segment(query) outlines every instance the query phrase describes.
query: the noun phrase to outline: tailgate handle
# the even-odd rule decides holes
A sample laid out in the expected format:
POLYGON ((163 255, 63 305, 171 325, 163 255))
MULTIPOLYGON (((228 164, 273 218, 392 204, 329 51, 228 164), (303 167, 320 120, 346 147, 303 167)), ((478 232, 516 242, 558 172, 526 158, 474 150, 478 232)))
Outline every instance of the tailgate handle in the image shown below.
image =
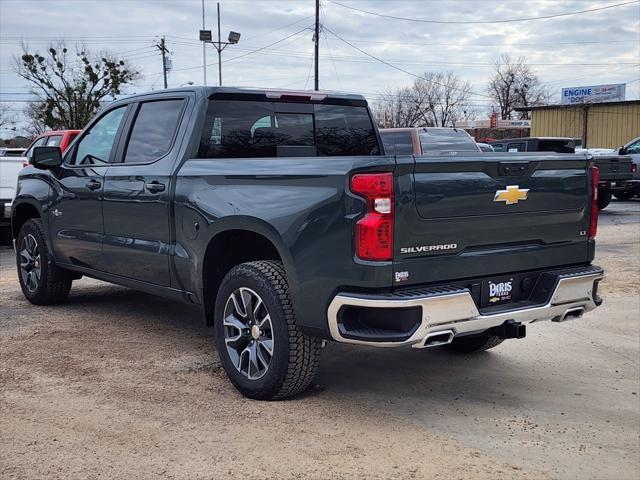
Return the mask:
POLYGON ((526 174, 529 168, 529 162, 511 162, 507 163, 500 163, 498 171, 500 176, 520 176, 526 174))

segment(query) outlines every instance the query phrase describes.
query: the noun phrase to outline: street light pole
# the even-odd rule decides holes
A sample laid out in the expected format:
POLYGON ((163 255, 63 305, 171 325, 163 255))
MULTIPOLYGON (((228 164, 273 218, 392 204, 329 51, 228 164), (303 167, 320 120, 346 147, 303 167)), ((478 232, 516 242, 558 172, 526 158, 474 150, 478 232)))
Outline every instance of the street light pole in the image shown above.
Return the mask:
POLYGON ((219 86, 222 86, 222 76, 221 57, 222 49, 225 47, 221 48, 220 49, 221 43, 221 39, 220 16, 220 4, 218 1, 217 6, 217 13, 218 35, 218 56, 219 82, 219 86))
MULTIPOLYGON (((220 5, 218 1, 217 6, 218 41, 212 41, 212 34, 211 30, 200 30, 199 39, 203 41, 203 45, 210 42, 216 49, 218 53, 219 86, 222 86, 222 59, 221 54, 224 49, 229 45, 237 44, 240 40, 241 34, 237 32, 231 31, 229 33, 227 42, 221 42, 221 28, 220 9, 220 5)), ((206 72, 205 74, 205 83, 206 81, 206 72)), ((206 64, 205 66, 205 73, 206 71, 206 64)))
POLYGON ((319 25, 319 10, 320 0, 316 0, 315 5, 315 32, 314 59, 314 74, 315 72, 314 81, 314 90, 319 91, 319 36, 320 32, 319 25))
MULTIPOLYGON (((206 55, 206 42, 203 42, 203 68, 204 84, 206 87, 207 83, 207 76, 206 55)), ((204 0, 202 0, 202 28, 204 31, 205 27, 205 5, 204 0)))

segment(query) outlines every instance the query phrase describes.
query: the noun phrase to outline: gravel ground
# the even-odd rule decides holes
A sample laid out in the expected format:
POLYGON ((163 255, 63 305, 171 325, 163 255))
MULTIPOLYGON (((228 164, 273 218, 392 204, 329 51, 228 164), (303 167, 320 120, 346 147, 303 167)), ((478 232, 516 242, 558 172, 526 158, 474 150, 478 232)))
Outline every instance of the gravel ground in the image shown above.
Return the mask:
POLYGON ((601 215, 597 261, 608 272, 600 290, 605 300, 603 307, 572 323, 531 325, 526 339, 509 341, 489 353, 462 358, 440 350, 382 350, 330 344, 324 353, 317 388, 294 400, 270 403, 245 400, 228 384, 216 357, 210 330, 203 327, 198 309, 89 279, 75 282, 69 301, 61 306, 42 308, 29 305, 19 292, 10 248, 0 250, 0 478, 219 478, 232 475, 247 478, 440 478, 444 479, 593 478, 637 479, 640 475, 640 202, 614 202, 601 215))

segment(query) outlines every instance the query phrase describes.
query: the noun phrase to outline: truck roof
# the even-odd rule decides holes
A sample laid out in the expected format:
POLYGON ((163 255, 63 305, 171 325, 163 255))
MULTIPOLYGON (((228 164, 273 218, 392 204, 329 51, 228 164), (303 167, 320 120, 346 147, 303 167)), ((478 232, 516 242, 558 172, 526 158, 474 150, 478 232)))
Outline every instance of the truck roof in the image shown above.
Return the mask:
POLYGON ((187 91, 194 92, 198 92, 208 97, 215 95, 258 95, 267 97, 269 99, 276 100, 280 99, 291 100, 298 96, 301 100, 306 99, 311 100, 322 101, 326 99, 347 101, 366 105, 366 100, 364 96, 356 94, 332 91, 318 90, 320 91, 308 90, 274 89, 247 87, 225 87, 203 86, 188 86, 156 91, 151 91, 132 95, 126 99, 147 95, 168 94, 187 91))

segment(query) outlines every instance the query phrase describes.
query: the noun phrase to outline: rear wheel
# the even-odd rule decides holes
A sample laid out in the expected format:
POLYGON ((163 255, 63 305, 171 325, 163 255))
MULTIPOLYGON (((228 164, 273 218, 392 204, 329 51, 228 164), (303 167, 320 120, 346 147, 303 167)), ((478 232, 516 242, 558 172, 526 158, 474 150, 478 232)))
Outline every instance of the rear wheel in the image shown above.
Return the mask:
POLYGON ((609 191, 604 191, 600 190, 599 192, 598 190, 598 206, 599 210, 604 210, 609 204, 612 198, 612 193, 609 191))
POLYGON ((624 190, 626 191, 622 191, 614 193, 613 195, 616 199, 621 200, 628 200, 632 198, 637 193, 633 190, 624 190))
POLYGON ((220 360, 231 382, 244 395, 250 398, 264 400, 274 400, 286 398, 304 391, 311 384, 319 365, 320 340, 305 335, 298 328, 288 290, 286 275, 281 262, 271 261, 256 261, 235 266, 224 278, 217 296, 214 318, 215 339, 220 360))
POLYGON ((487 331, 480 334, 467 335, 460 337, 454 338, 452 342, 446 346, 453 351, 463 353, 469 353, 485 351, 495 347, 502 343, 504 339, 491 334, 487 331))
POLYGON ((38 305, 46 305, 64 302, 68 296, 72 283, 72 277, 70 273, 56 266, 53 262, 49 248, 45 237, 43 225, 41 219, 30 219, 22 226, 16 242, 16 259, 19 281, 24 296, 32 303, 38 305))

